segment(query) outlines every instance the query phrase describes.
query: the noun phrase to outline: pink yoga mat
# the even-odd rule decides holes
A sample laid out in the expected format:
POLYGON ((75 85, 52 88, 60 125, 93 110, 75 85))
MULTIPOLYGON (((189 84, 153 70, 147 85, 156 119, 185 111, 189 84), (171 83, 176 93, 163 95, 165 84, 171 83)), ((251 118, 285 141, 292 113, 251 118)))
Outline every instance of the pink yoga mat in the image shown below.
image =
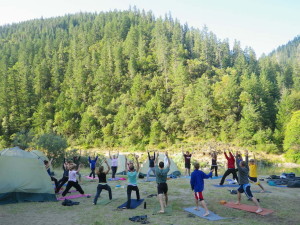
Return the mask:
POLYGON ((91 194, 79 194, 77 195, 73 195, 62 197, 57 198, 57 200, 58 200, 73 199, 83 197, 91 196, 91 194))
POLYGON ((84 176, 88 179, 93 179, 91 180, 95 179, 99 179, 97 177, 93 178, 94 177, 84 176))
MULTIPOLYGON (((77 192, 77 190, 69 190, 69 192, 77 192)), ((58 194, 62 194, 63 192, 63 190, 62 190, 58 192, 58 194)))
MULTIPOLYGON (((250 212, 255 213, 256 209, 257 211, 257 206, 251 205, 247 205, 243 204, 237 205, 233 202, 229 202, 223 205, 227 206, 226 207, 238 209, 250 212)), ((261 208, 264 210, 261 212, 256 214, 263 215, 267 215, 273 213, 274 211, 269 209, 261 208)))

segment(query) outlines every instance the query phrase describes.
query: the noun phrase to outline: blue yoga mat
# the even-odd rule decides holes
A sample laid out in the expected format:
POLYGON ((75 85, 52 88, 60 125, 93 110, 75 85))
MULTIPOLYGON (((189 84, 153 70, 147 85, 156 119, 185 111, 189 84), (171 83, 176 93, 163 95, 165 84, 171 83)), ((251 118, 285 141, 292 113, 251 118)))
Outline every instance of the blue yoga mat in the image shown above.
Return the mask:
POLYGON ((211 221, 223 220, 224 219, 231 219, 229 218, 222 217, 210 211, 209 212, 210 214, 209 215, 204 217, 203 215, 205 212, 206 211, 202 208, 199 208, 199 211, 198 211, 194 209, 196 207, 187 207, 189 208, 184 208, 184 210, 197 216, 211 221))
MULTIPOLYGON (((131 199, 131 202, 130 209, 135 209, 136 208, 143 203, 144 199, 140 199, 138 202, 136 199, 131 199)), ((127 201, 126 202, 118 207, 119 208, 121 208, 126 207, 127 201)))
POLYGON ((219 185, 215 184, 212 186, 217 187, 239 187, 239 185, 235 184, 227 184, 219 185))
POLYGON ((142 181, 144 182, 151 182, 156 181, 156 178, 152 177, 149 177, 148 181, 147 179, 145 180, 142 181))
POLYGON ((208 179, 219 179, 223 177, 221 176, 214 176, 210 178, 208 179))

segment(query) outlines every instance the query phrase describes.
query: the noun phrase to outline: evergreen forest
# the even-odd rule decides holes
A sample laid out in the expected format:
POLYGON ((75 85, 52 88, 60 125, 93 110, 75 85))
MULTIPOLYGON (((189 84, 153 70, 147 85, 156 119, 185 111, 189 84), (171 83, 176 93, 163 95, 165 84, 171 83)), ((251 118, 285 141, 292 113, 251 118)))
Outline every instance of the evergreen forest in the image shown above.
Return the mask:
POLYGON ((133 146, 142 150, 150 146, 161 149, 183 142, 208 140, 248 147, 254 147, 265 152, 285 154, 290 161, 300 163, 300 36, 286 44, 279 47, 271 53, 258 58, 251 47, 242 48, 239 41, 235 41, 231 48, 228 40, 221 40, 206 27, 199 29, 181 23, 168 14, 163 17, 156 18, 152 12, 147 12, 134 8, 124 11, 114 11, 98 13, 81 13, 46 19, 37 19, 10 25, 0 26, 0 147, 3 148, 26 142, 30 143, 45 134, 53 134, 63 137, 70 146, 99 147, 133 146))

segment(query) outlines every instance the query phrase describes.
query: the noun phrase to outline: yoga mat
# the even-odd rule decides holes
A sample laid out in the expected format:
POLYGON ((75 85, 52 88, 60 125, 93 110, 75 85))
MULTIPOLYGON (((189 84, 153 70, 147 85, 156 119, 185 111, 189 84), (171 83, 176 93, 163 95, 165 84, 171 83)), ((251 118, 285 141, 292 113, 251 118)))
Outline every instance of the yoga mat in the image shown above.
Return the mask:
POLYGON ((166 212, 162 213, 159 213, 160 209, 161 211, 160 205, 158 202, 156 206, 155 204, 155 209, 154 207, 152 215, 164 215, 171 216, 172 214, 172 207, 173 206, 169 205, 163 210, 166 212))
MULTIPOLYGON (((136 208, 143 203, 144 199, 140 199, 139 201, 135 199, 131 199, 130 209, 134 209, 136 208)), ((120 208, 126 207, 127 201, 126 202, 119 206, 117 207, 120 208)))
POLYGON ((235 184, 225 184, 221 185, 213 184, 214 187, 220 187, 218 188, 225 187, 239 187, 239 185, 235 184))
MULTIPOLYGON (((237 205, 233 202, 229 202, 223 205, 230 208, 232 208, 237 209, 250 212, 255 213, 256 209, 257 211, 257 206, 253 205, 249 205, 243 204, 237 205)), ((267 215, 273 213, 274 211, 269 209, 261 208, 264 210, 261 212, 256 214, 263 215, 267 215)))
POLYGON ((122 180, 126 180, 126 178, 121 177, 118 177, 114 178, 108 178, 109 181, 115 181, 122 180))
POLYGON ((214 221, 226 219, 230 219, 232 218, 228 218, 222 217, 210 211, 209 212, 210 214, 209 215, 204 217, 203 215, 205 212, 205 210, 203 208, 199 207, 199 211, 198 211, 194 209, 196 207, 189 207, 187 208, 183 208, 184 210, 197 216, 211 221, 214 221))
POLYGON ((156 178, 151 178, 151 177, 147 180, 148 179, 144 180, 142 181, 144 182, 151 182, 156 181, 156 178))
POLYGON ((73 199, 83 197, 91 196, 91 194, 85 194, 81 195, 83 194, 79 194, 77 195, 73 195, 62 197, 57 198, 57 200, 58 200, 73 199))
POLYGON ((94 177, 85 176, 85 178, 93 180, 98 179, 97 177, 93 178, 94 177))
POLYGON ((114 200, 106 199, 101 199, 97 201, 97 205, 106 205, 112 202, 114 200))
POLYGON ((214 176, 210 178, 208 179, 219 179, 223 177, 221 176, 214 176))
MULTIPOLYGON (((77 190, 71 190, 67 191, 72 193, 73 192, 77 192, 77 190)), ((63 190, 62 190, 58 192, 58 194, 62 194, 63 192, 63 190)))
POLYGON ((270 191, 266 191, 262 192, 259 190, 251 190, 252 193, 263 193, 261 194, 266 193, 273 193, 270 191))

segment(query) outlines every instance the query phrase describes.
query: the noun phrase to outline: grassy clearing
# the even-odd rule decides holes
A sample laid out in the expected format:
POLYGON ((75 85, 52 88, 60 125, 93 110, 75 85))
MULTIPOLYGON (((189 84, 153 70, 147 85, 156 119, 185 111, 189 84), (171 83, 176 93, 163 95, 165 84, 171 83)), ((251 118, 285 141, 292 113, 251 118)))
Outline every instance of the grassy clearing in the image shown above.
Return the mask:
MULTIPOLYGON (((126 188, 115 188, 116 185, 126 185, 126 181, 113 181, 109 183, 112 188, 114 201, 106 205, 92 205, 93 198, 82 198, 74 199, 74 201, 79 201, 81 205, 69 207, 61 205, 61 202, 41 203, 27 203, 4 205, 0 206, 0 224, 12 224, 17 225, 21 224, 66 225, 72 224, 95 225, 109 225, 136 224, 128 220, 129 217, 140 215, 147 215, 151 224, 157 224, 161 225, 176 224, 180 225, 185 224, 260 224, 299 224, 300 218, 299 210, 300 196, 299 189, 295 189, 272 187, 263 182, 264 187, 273 193, 256 193, 253 195, 261 200, 262 207, 272 209, 276 212, 267 216, 262 216, 238 210, 227 208, 219 204, 219 200, 236 201, 236 195, 231 195, 226 188, 216 188, 211 185, 216 184, 221 180, 206 180, 205 185, 204 197, 210 210, 223 217, 232 217, 236 219, 216 221, 212 222, 198 217, 194 218, 187 218, 188 213, 181 208, 193 206, 194 202, 193 193, 190 188, 188 179, 181 178, 168 181, 169 189, 169 201, 172 206, 172 216, 162 215, 152 215, 153 209, 158 204, 157 197, 146 198, 148 195, 156 193, 156 184, 153 182, 139 182, 139 186, 141 197, 146 199, 147 205, 147 210, 140 206, 134 210, 113 211, 120 205, 126 201, 126 188)), ((82 186, 85 192, 95 195, 97 183, 86 179, 82 178, 82 186)), ((245 204, 254 204, 248 201, 244 195, 241 201, 245 204)), ((101 198, 108 198, 108 193, 104 190, 101 194, 101 198)), ((259 190, 259 187, 252 185, 252 190, 259 190)), ((88 170, 82 170, 83 175, 88 174, 88 170)), ((133 192, 131 197, 135 198, 135 192, 133 192)))

